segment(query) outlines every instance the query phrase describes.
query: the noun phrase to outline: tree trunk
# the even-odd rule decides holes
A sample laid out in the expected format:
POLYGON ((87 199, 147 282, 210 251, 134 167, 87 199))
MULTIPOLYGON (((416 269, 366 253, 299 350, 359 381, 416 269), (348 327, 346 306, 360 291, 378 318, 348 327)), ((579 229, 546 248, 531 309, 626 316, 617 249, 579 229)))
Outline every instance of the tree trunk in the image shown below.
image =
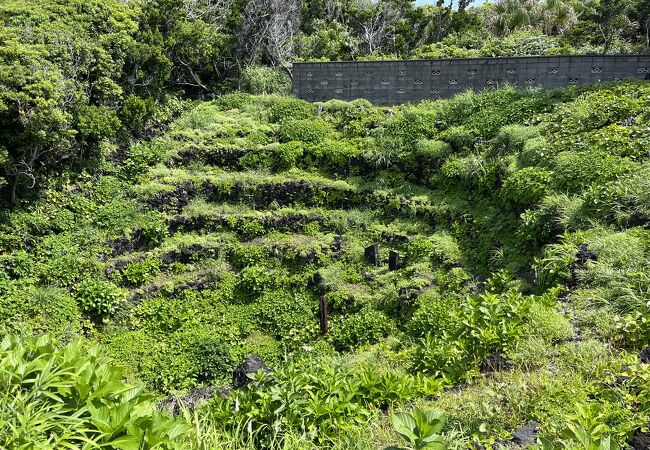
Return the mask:
POLYGON ((10 205, 12 209, 15 206, 17 197, 17 188, 19 180, 19 174, 16 174, 11 186, 10 205))

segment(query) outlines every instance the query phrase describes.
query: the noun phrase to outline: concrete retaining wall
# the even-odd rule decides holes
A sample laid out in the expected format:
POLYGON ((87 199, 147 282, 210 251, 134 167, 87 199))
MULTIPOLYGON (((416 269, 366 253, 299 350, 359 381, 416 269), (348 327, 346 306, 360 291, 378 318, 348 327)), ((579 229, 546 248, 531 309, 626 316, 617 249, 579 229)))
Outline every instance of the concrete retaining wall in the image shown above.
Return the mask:
POLYGON ((296 96, 312 102, 334 99, 349 100, 364 98, 375 104, 386 105, 449 97, 469 89, 477 91, 494 88, 508 84, 520 87, 535 87, 550 88, 627 79, 650 79, 650 55, 608 55, 597 56, 522 57, 428 60, 325 62, 295 63, 293 67, 293 89, 296 96))

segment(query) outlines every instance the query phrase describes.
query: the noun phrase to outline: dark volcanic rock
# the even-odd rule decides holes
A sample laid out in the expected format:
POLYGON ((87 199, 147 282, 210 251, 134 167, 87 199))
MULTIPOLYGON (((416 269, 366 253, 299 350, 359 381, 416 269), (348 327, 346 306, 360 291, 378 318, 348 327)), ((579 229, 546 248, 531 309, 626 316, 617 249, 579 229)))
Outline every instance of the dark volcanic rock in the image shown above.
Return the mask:
POLYGON ((643 227, 647 226, 650 222, 650 217, 643 213, 639 211, 634 211, 631 215, 628 220, 627 227, 643 227))
POLYGON ((170 207, 179 211, 184 207, 190 203, 192 199, 196 196, 197 192, 192 182, 187 181, 177 185, 172 191, 161 191, 153 195, 148 201, 149 206, 154 209, 159 209, 161 210, 166 207, 170 207))
POLYGON ((536 421, 534 421, 527 424, 523 427, 513 433, 512 443, 513 442, 520 445, 530 445, 536 443, 538 431, 540 423, 536 421))
POLYGON ((486 357, 486 358, 480 366, 480 371, 483 373, 489 373, 503 371, 509 369, 509 364, 500 351, 496 351, 491 354, 486 357))
POLYGON ((335 235, 330 246, 332 258, 337 259, 341 258, 343 256, 344 246, 344 238, 340 235, 335 235))
POLYGON ((650 450, 650 432, 644 432, 638 431, 630 443, 631 448, 634 450, 650 450))
POLYGON ((584 270, 586 264, 590 261, 597 261, 597 255, 589 249, 586 244, 581 244, 578 251, 576 255, 576 261, 568 266, 571 273, 571 280, 569 283, 569 287, 575 287, 577 284, 577 273, 584 270))
POLYGON ((251 381, 248 375, 256 373, 260 370, 267 371, 269 370, 260 356, 256 355, 252 355, 244 359, 242 363, 233 371, 233 387, 236 389, 247 386, 251 381))
POLYGON ((178 262, 183 264, 187 264, 191 262, 194 255, 201 256, 205 258, 214 258, 218 257, 219 249, 211 247, 206 247, 199 244, 193 244, 180 250, 176 250, 165 253, 161 257, 163 264, 168 265, 178 262))
POLYGON ((638 356, 641 362, 646 364, 650 364, 650 347, 647 347, 641 351, 638 356))
POLYGON ((189 391, 186 395, 178 397, 174 396, 167 397, 158 403, 158 409, 162 411, 166 411, 173 416, 177 415, 185 408, 192 410, 196 409, 201 403, 206 402, 218 395, 225 397, 229 394, 230 389, 226 388, 207 387, 205 388, 197 388, 189 391))

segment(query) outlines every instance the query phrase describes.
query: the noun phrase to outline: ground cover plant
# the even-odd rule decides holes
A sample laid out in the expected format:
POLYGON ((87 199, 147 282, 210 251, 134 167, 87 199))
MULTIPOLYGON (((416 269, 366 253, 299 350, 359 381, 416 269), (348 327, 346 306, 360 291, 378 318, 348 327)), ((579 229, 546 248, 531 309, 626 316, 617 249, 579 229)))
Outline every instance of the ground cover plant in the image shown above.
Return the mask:
POLYGON ((96 170, 50 178, 39 199, 4 213, 0 227, 0 325, 4 333, 0 433, 6 447, 96 444, 126 449, 136 441, 141 448, 468 448, 505 447, 607 449, 642 441, 650 416, 649 302, 650 208, 647 143, 650 139, 650 86, 640 82, 570 88, 562 91, 520 91, 509 88, 386 109, 360 101, 311 104, 289 97, 233 93, 191 107, 158 136, 135 143, 96 170), (265 367, 237 389, 214 391, 231 385, 233 369, 251 354, 263 359, 265 367), (198 407, 181 402, 174 419, 156 411, 153 401, 209 390, 198 407), (319 304, 328 303, 328 332, 323 335, 319 325, 319 304))

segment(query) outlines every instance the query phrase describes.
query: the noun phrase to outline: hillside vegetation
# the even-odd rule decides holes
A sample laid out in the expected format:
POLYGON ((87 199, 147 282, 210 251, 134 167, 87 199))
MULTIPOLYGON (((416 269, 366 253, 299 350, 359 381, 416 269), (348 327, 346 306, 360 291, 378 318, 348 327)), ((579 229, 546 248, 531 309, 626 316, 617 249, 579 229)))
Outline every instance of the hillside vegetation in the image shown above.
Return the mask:
POLYGON ((378 448, 397 444, 417 448, 480 448, 507 444, 516 430, 535 420, 539 424, 539 448, 604 449, 625 445, 650 422, 650 356, 639 352, 650 345, 650 85, 641 82, 573 88, 563 91, 519 91, 509 88, 385 110, 361 100, 313 105, 294 98, 233 92, 208 102, 188 103, 166 132, 113 153, 94 170, 48 178, 39 200, 4 213, 0 231, 0 324, 7 337, 0 348, 2 393, 0 397, 0 445, 7 448, 104 446, 110 448, 378 448), (172 419, 157 412, 143 388, 159 398, 198 387, 229 385, 234 367, 246 356, 259 354, 272 371, 255 375, 253 382, 172 419), (435 423, 436 442, 401 444, 406 424, 435 423), (319 298, 329 305, 329 331, 324 336, 319 329, 319 298), (446 411, 445 417, 397 415, 412 408, 446 411), (399 254, 399 265, 388 269, 390 251, 399 254))

